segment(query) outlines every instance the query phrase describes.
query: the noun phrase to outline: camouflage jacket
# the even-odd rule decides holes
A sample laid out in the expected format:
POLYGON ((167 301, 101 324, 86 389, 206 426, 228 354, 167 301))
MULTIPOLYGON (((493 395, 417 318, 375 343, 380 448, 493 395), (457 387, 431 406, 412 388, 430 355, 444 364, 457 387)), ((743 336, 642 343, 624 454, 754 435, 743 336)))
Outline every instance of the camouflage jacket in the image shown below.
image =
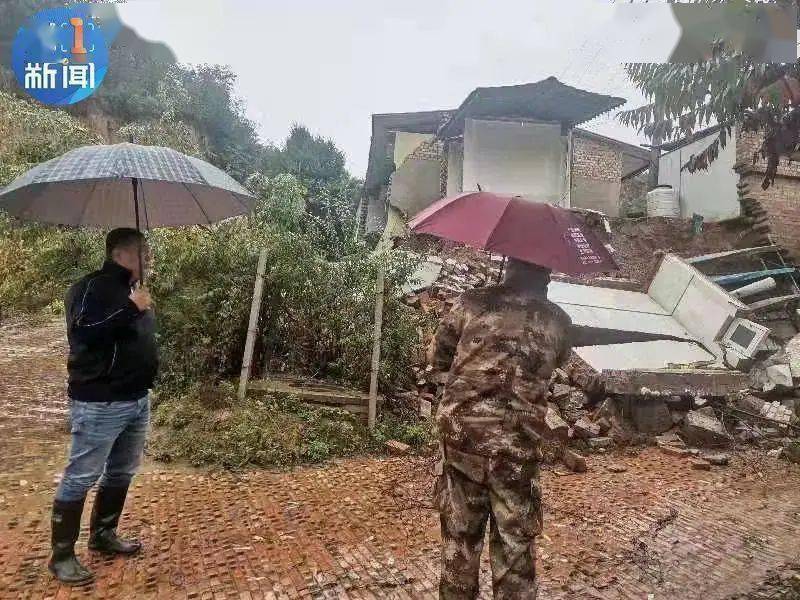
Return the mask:
POLYGON ((439 326, 429 352, 430 363, 436 370, 449 373, 444 394, 437 413, 437 423, 444 443, 465 452, 489 456, 504 455, 517 460, 527 460, 540 456, 536 432, 544 432, 549 382, 554 369, 565 362, 570 352, 569 337, 570 319, 562 309, 543 298, 520 294, 502 285, 465 292, 439 326), (509 415, 518 420, 510 424, 509 415), (524 428, 518 423, 524 420, 524 428))

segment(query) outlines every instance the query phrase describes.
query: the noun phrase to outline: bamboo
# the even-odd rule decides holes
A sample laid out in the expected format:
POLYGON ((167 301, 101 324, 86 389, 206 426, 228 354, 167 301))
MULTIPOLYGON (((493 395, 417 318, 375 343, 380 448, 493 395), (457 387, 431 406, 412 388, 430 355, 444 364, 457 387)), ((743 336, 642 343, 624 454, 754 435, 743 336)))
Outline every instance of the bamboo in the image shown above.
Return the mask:
POLYGON ((266 249, 262 249, 259 256, 249 323, 242 364, 238 394, 239 399, 244 399, 247 391, 247 386, 251 371, 255 340, 258 329, 258 325, 264 282, 264 277, 267 256, 266 249))

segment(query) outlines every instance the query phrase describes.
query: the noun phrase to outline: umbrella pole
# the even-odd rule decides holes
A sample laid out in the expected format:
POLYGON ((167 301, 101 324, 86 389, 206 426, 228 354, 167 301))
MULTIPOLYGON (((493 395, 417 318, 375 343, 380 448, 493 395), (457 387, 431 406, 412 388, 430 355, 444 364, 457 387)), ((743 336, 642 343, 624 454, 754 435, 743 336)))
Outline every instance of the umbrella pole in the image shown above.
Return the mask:
MULTIPOLYGON (((137 231, 141 232, 140 225, 139 205, 138 198, 138 178, 133 177, 132 180, 134 204, 136 227, 137 231)), ((141 242, 138 247, 138 257, 140 273, 140 279, 139 283, 144 287, 145 281, 145 276, 143 266, 142 247, 141 242)))

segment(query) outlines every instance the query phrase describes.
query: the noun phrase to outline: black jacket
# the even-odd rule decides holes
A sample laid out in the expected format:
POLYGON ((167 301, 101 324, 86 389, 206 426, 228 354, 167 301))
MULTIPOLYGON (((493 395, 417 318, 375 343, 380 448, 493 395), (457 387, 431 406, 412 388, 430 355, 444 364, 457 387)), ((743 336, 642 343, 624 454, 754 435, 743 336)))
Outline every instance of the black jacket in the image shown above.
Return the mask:
POLYGON ((65 302, 68 340, 70 348, 68 361, 69 395, 72 399, 89 402, 131 401, 143 397, 153 385, 158 368, 158 354, 155 339, 155 319, 152 310, 141 312, 129 298, 131 291, 131 272, 112 261, 106 261, 101 269, 86 276, 69 289, 65 302))

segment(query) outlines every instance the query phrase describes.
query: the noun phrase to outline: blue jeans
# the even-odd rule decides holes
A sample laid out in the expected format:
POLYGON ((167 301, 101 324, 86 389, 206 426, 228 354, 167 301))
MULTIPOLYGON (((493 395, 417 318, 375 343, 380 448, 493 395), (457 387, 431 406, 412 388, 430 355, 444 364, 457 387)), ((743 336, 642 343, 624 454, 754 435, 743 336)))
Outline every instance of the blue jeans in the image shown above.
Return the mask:
POLYGON ((71 448, 69 461, 56 494, 56 500, 66 502, 82 500, 95 483, 100 479, 100 487, 124 487, 129 485, 140 464, 149 427, 150 413, 150 401, 148 395, 136 401, 105 403, 70 400, 71 448))

